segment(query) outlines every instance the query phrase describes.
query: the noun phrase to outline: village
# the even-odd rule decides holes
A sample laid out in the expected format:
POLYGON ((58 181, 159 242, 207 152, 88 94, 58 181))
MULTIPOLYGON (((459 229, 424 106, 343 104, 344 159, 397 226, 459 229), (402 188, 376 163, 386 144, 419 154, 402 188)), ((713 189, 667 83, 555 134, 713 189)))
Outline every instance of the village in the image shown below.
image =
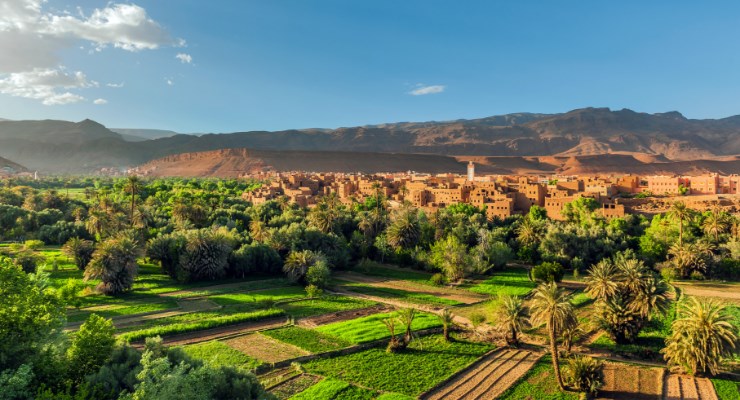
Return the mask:
POLYGON ((407 202, 430 213, 456 203, 466 203, 484 209, 489 220, 507 218, 517 214, 526 214, 532 206, 543 207, 551 219, 562 220, 561 212, 564 206, 580 197, 593 197, 601 206, 601 213, 605 218, 622 217, 627 214, 654 214, 666 211, 672 202, 679 198, 690 208, 702 210, 715 206, 734 207, 740 184, 740 175, 725 176, 713 174, 695 176, 643 176, 633 175, 611 176, 536 176, 476 175, 474 162, 469 162, 466 176, 451 173, 434 175, 417 173, 357 174, 334 173, 276 172, 259 175, 268 183, 253 191, 244 193, 242 198, 258 205, 285 195, 289 201, 304 207, 312 207, 320 197, 334 194, 346 205, 380 193, 388 198, 392 206, 407 202))

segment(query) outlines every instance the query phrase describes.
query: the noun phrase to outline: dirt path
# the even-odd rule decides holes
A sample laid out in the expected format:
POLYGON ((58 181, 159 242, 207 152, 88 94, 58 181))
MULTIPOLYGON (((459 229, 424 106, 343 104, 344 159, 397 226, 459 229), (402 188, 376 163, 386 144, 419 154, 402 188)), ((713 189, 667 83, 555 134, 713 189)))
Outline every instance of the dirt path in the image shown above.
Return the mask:
POLYGON ((717 400, 718 398, 714 389, 713 385, 709 379, 705 378, 696 378, 688 375, 672 374, 666 374, 664 381, 663 399, 668 400, 717 400))
POLYGON ((444 287, 434 287, 407 281, 368 276, 352 272, 342 272, 335 275, 338 279, 358 283, 367 284, 374 287, 401 290, 415 293, 424 294, 455 301, 465 304, 474 304, 488 299, 488 296, 473 293, 460 289, 456 289, 444 287))
POLYGON ((699 297, 706 297, 726 299, 736 303, 740 303, 740 285, 721 284, 719 283, 700 284, 684 283, 675 283, 676 286, 683 290, 684 294, 699 297))
POLYGON ((342 311, 299 319, 296 324, 299 326, 307 328, 314 328, 318 326, 341 321, 349 320, 371 315, 378 313, 387 312, 391 310, 391 308, 385 305, 377 305, 371 307, 359 309, 342 311))
POLYGON ((527 350, 507 349, 501 349, 485 357, 451 380, 444 383, 422 398, 430 400, 447 399, 494 399, 505 391, 531 368, 541 356, 541 353, 535 353, 527 350))
MULTIPOLYGON (((249 322, 232 325, 209 329, 201 330, 162 338, 165 345, 172 346, 179 346, 204 342, 217 339, 221 339, 241 334, 285 326, 286 322, 284 318, 279 318, 271 319, 255 322, 249 322)), ((143 347, 143 343, 136 343, 133 347, 143 347)))

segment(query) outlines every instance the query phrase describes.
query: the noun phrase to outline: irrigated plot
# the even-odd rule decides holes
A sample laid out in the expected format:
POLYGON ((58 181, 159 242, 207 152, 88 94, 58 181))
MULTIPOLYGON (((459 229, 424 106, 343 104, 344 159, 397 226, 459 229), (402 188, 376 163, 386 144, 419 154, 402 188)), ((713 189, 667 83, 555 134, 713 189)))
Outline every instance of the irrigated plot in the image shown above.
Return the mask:
POLYGON ((666 374, 664 380, 663 399, 668 400, 717 400, 718 398, 713 386, 710 380, 706 378, 698 378, 686 375, 676 374, 666 374))
POLYGON ((661 399, 663 390, 663 369, 659 368, 642 367, 633 365, 608 362, 604 364, 604 385, 600 390, 600 397, 606 399, 634 399, 657 400, 661 399))
POLYGON ((440 386, 423 398, 432 400, 451 399, 493 399, 499 396, 531 369, 542 355, 525 350, 507 349, 502 349, 491 354, 479 361, 462 374, 440 386))
POLYGON ((263 335, 259 333, 255 333, 230 339, 224 341, 225 344, 253 358, 269 363, 273 363, 291 359, 311 354, 309 352, 297 347, 274 339, 263 335))

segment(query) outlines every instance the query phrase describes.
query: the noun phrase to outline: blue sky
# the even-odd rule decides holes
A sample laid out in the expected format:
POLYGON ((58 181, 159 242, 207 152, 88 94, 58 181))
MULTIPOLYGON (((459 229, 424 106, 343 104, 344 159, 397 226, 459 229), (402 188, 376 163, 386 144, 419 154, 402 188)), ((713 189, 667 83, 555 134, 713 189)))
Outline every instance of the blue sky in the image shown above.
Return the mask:
POLYGON ((692 118, 716 118, 740 114, 740 2, 640 1, 536 1, 447 1, 247 0, 191 1, 136 0, 126 3, 80 0, 0 0, 0 52, 14 57, 0 57, 0 117, 12 119, 94 119, 110 127, 160 128, 188 132, 216 132, 350 126, 387 122, 472 118, 514 112, 559 112, 590 106, 651 112, 677 110, 692 118))

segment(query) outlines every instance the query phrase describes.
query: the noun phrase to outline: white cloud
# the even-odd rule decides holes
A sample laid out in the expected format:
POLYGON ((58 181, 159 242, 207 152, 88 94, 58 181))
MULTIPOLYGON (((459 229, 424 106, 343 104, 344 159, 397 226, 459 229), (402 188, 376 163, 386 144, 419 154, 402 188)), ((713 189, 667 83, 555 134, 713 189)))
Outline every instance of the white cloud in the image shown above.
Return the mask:
POLYGON ((165 78, 165 81, 167 85, 172 86, 174 85, 174 80, 173 80, 170 78, 165 78))
POLYGON ((96 105, 104 105, 108 103, 109 102, 105 99, 99 98, 95 100, 92 102, 96 105))
POLYGON ((416 96, 432 94, 441 93, 445 90, 445 85, 427 85, 429 86, 418 84, 416 89, 409 92, 409 94, 416 96))
POLYGON ((114 88, 120 88, 124 87, 124 83, 122 82, 120 83, 110 83, 106 84, 107 87, 114 88))
MULTIPOLYGON (((144 8, 134 4, 107 3, 106 7, 95 9, 87 16, 79 7, 76 13, 44 10, 45 0, 0 0, 0 93, 42 100, 43 104, 66 104, 81 100, 82 96, 61 92, 67 88, 61 85, 39 87, 26 78, 38 76, 40 72, 55 73, 70 77, 60 66, 58 55, 59 50, 84 48, 101 51, 108 46, 134 52, 144 50, 151 50, 166 46, 180 47, 185 45, 185 40, 172 38, 163 27, 149 16, 144 8)), ((120 87, 110 83, 109 87, 120 87)))
POLYGON ((62 68, 52 69, 44 69, 38 68, 31 71, 13 73, 0 80, 0 93, 18 97, 41 100, 44 105, 58 105, 74 103, 84 100, 82 96, 69 92, 69 90, 81 89, 98 86, 97 82, 88 80, 84 73, 80 72, 68 73, 62 68))
POLYGON ((183 63, 185 63, 190 64, 192 61, 192 56, 188 54, 184 53, 178 53, 175 57, 181 61, 183 63))

